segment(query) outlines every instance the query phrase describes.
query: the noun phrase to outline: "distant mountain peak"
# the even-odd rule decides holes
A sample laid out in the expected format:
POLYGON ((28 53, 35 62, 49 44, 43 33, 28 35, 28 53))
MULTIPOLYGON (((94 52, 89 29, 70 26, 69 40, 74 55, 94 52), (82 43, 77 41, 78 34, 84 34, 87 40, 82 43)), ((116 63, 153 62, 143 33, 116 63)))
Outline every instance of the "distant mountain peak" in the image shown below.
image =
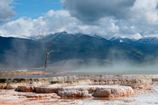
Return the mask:
POLYGON ((123 40, 120 40, 120 43, 123 43, 123 40))
POLYGON ((65 31, 61 32, 59 33, 61 34, 69 34, 65 31))

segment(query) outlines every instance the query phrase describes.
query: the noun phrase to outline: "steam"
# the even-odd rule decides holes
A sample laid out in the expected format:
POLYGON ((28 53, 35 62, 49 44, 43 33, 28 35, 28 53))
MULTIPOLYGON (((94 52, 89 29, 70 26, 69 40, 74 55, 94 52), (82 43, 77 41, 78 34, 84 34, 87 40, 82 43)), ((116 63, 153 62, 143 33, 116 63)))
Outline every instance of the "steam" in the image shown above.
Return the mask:
MULTIPOLYGON (((145 57, 143 62, 137 60, 141 54, 137 53, 139 54, 133 53, 137 56, 130 56, 128 52, 126 53, 121 53, 124 52, 120 49, 118 50, 118 49, 113 47, 113 48, 108 49, 109 52, 103 52, 106 54, 102 55, 99 55, 98 52, 96 54, 92 52, 88 52, 90 56, 87 57, 83 56, 79 58, 78 53, 74 54, 73 53, 73 58, 67 51, 65 56, 67 57, 63 56, 66 52, 63 52, 58 61, 53 61, 48 65, 49 71, 54 72, 58 72, 65 71, 70 75, 89 75, 91 74, 96 75, 117 74, 153 74, 158 73, 158 60, 154 59, 156 60, 153 63, 152 61, 154 57, 154 56, 150 55, 145 57), (94 56, 91 55, 94 54, 94 56), (116 53, 117 50, 118 52, 116 53)), ((45 55, 40 42, 37 42, 29 40, 19 39, 21 40, 15 39, 13 38, 9 44, 11 45, 11 48, 9 48, 5 50, 5 63, 11 67, 18 68, 39 68, 44 67, 44 65, 45 55)), ((51 59, 56 58, 58 57, 55 55, 57 54, 52 54, 51 59)))
POLYGON ((74 74, 79 75, 105 75, 109 74, 107 75, 113 74, 117 75, 118 73, 118 75, 131 74, 156 74, 158 73, 157 68, 158 67, 157 64, 151 65, 135 65, 125 64, 121 64, 117 63, 119 64, 114 64, 111 66, 88 66, 83 68, 77 69, 79 70, 74 71, 74 74))
MULTIPOLYGON (((157 67, 158 69, 158 61, 154 62, 137 64, 132 62, 128 59, 124 60, 118 59, 114 60, 109 63, 108 64, 105 60, 105 64, 100 64, 100 60, 96 59, 90 59, 88 63, 85 64, 85 61, 82 59, 70 59, 64 64, 63 68, 60 68, 60 70, 68 72, 69 75, 118 75, 135 74, 157 74, 158 72, 157 67)), ((51 71, 55 71, 57 69, 52 69, 56 67, 61 67, 60 66, 64 61, 56 62, 49 67, 53 70, 51 71)))
POLYGON ((23 39, 16 39, 12 38, 10 43, 7 43, 9 44, 7 45, 12 47, 5 50, 5 54, 4 58, 5 62, 8 66, 8 67, 19 68, 27 68, 40 67, 41 63, 44 58, 42 57, 44 57, 43 52, 41 49, 41 44, 37 42, 34 43, 33 41, 29 40, 30 41, 23 39))

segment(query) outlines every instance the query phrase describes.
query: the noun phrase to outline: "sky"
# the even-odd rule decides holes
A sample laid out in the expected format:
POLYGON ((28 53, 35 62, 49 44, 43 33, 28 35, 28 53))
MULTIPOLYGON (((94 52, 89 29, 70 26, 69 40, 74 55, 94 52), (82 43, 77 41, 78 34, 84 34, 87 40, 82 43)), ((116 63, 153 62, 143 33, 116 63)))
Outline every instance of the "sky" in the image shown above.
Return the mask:
POLYGON ((42 31, 46 35, 52 33, 61 32, 65 31, 69 33, 82 33, 92 35, 98 35, 105 38, 119 37, 139 39, 145 37, 158 37, 158 0, 0 0, 0 36, 7 37, 21 37, 21 38, 34 36, 38 36, 42 31))

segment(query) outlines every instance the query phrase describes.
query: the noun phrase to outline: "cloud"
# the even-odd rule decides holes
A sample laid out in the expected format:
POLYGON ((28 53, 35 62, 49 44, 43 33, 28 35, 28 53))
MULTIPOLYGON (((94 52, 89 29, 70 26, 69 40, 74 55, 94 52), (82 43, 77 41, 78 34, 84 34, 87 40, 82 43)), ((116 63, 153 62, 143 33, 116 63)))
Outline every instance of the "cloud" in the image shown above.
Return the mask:
POLYGON ((33 19, 25 17, 22 17, 14 21, 9 22, 0 27, 0 36, 4 36, 6 37, 10 36, 15 37, 23 37, 36 36, 41 32, 44 30, 44 34, 47 34, 59 32, 66 31, 69 33, 77 33, 81 32, 81 33, 93 35, 96 34, 103 37, 108 38, 115 37, 113 36, 126 37, 138 39, 144 36, 146 36, 150 34, 151 33, 155 35, 157 35, 158 32, 156 30, 158 27, 154 26, 142 25, 132 25, 127 22, 128 21, 122 20, 118 20, 114 18, 110 17, 104 17, 95 22, 99 25, 95 25, 85 24, 79 20, 74 17, 73 18, 67 10, 57 10, 59 11, 50 10, 44 15, 46 16, 41 16, 37 19, 33 19))
POLYGON ((108 16, 112 16, 118 19, 126 18, 128 13, 133 5, 135 1, 136 0, 62 0, 63 6, 63 8, 67 9, 70 13, 71 15, 84 22, 88 22, 86 23, 92 22, 98 20, 103 17, 108 16))
MULTIPOLYGON (((7 23, 2 26, 0 26, 0 36, 4 36, 9 37, 7 36, 22 37, 37 36, 38 34, 44 30, 44 34, 47 34, 59 32, 66 31, 69 33, 81 33, 93 35, 95 34, 101 36, 105 38, 110 38, 116 36, 129 38, 133 38, 137 39, 148 36, 157 36, 158 38, 158 30, 157 32, 158 27, 157 16, 158 12, 157 7, 158 0, 150 0, 150 2, 147 0, 134 0, 136 1, 131 0, 127 1, 128 0, 114 0, 115 3, 110 4, 113 0, 111 2, 108 0, 104 0, 104 1, 100 0, 96 1, 92 0, 92 3, 88 4, 89 0, 84 1, 82 0, 75 1, 78 3, 82 3, 87 6, 82 6, 84 7, 92 5, 96 10, 92 11, 98 13, 95 17, 95 15, 90 13, 85 15, 85 17, 83 14, 86 13, 92 8, 87 9, 83 8, 80 7, 81 4, 76 4, 76 3, 72 4, 70 2, 71 6, 76 9, 73 10, 78 13, 76 16, 72 15, 71 11, 74 11, 70 10, 66 7, 64 7, 68 9, 59 10, 55 11, 54 10, 50 10, 43 16, 38 17, 37 19, 33 19, 26 17, 22 17, 14 21, 11 21, 7 23), (102 15, 99 15, 101 14, 96 11, 101 11, 106 14, 102 15), (103 7, 103 6, 105 2, 107 7, 103 7), (104 9, 110 10, 108 12, 104 11, 104 9), (88 18, 87 17, 87 16, 93 18, 92 20, 88 18), (103 4, 99 2, 103 1, 103 4), (95 8, 94 4, 97 4, 95 8), (77 15, 80 15, 79 18, 77 15), (87 10, 87 11, 83 11, 83 10, 87 10), (98 6, 97 5, 100 5, 100 7, 98 6)), ((72 0, 62 0, 64 6, 67 6, 66 2, 68 3, 72 0)))
POLYGON ((92 24, 102 18, 107 17, 113 17, 116 19, 122 19, 127 21, 131 23, 131 24, 144 23, 155 25, 158 25, 158 0, 61 0, 61 1, 63 4, 63 8, 68 10, 70 12, 71 16, 75 17, 81 21, 86 24, 92 24))
POLYGON ((24 37, 35 36, 37 35, 44 30, 45 34, 49 34, 51 33, 64 31, 66 28, 71 27, 72 23, 74 20, 75 19, 71 18, 68 12, 64 10, 54 11, 55 10, 51 10, 47 12, 45 16, 41 16, 37 19, 33 19, 25 17, 22 17, 14 21, 9 22, 0 27, 0 35, 2 36, 6 36, 6 37, 10 36, 17 37, 24 37))
POLYGON ((64 10, 59 10, 57 11, 51 10, 47 12, 45 16, 42 16, 37 19, 33 19, 25 17, 22 17, 14 21, 9 22, 4 25, 0 27, 0 35, 8 37, 8 36, 19 37, 24 37, 35 36, 37 35, 44 30, 44 33, 47 34, 58 32, 66 31, 69 33, 77 33, 79 32, 87 34, 97 34, 102 36, 107 35, 108 37, 109 32, 118 32, 119 28, 114 22, 107 22, 109 23, 105 22, 110 20, 105 18, 100 20, 99 19, 100 26, 83 24, 82 22, 75 18, 70 15, 68 11, 64 10), (107 23, 109 25, 101 24, 103 23, 107 23))
POLYGON ((123 36, 129 34, 133 35, 137 33, 138 33, 136 29, 137 28, 132 28, 132 26, 128 25, 127 24, 125 21, 120 21, 116 20, 113 18, 102 18, 97 21, 97 23, 100 25, 91 25, 85 24, 77 19, 71 16, 68 11, 64 10, 59 10, 57 11, 51 10, 47 12, 45 16, 42 16, 37 19, 33 19, 25 17, 22 17, 14 21, 9 22, 4 25, 0 27, 0 35, 8 37, 8 36, 19 37, 23 37, 36 36, 41 32, 44 30, 44 34, 48 34, 58 32, 66 31, 69 33, 77 33, 81 32, 81 33, 93 35, 96 34, 106 38, 110 38, 117 35, 123 36))
POLYGON ((14 1, 12 0, 1 0, 0 3, 0 24, 4 23, 2 22, 6 22, 10 21, 10 19, 14 17, 15 15, 16 17, 16 13, 12 10, 13 7, 8 4, 10 4, 14 1))
POLYGON ((145 23, 153 25, 158 25, 158 7, 157 9, 158 5, 158 0, 136 0, 136 1, 133 6, 130 10, 129 17, 130 15, 130 19, 128 20, 131 20, 132 22, 139 23, 137 22, 141 23, 145 23))
POLYGON ((137 33, 135 34, 116 34, 115 37, 120 37, 121 36, 122 38, 126 38, 135 39, 137 40, 143 37, 139 34, 141 33, 137 33))

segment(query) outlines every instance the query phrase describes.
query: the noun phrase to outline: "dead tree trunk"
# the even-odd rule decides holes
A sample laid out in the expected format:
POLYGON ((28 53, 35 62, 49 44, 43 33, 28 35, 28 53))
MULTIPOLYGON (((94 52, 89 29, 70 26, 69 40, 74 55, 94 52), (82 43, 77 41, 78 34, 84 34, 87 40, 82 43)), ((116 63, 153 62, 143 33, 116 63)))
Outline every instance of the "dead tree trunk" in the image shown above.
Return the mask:
POLYGON ((49 57, 47 53, 46 55, 45 64, 45 71, 47 71, 48 57, 49 57))
POLYGON ((50 46, 51 47, 53 43, 56 39, 58 35, 53 38, 53 41, 51 38, 50 41, 47 42, 47 47, 45 49, 43 38, 42 40, 43 31, 41 34, 39 33, 41 41, 42 46, 46 56, 45 59, 45 71, 49 70, 47 68, 48 63, 49 55, 54 52, 59 52, 59 50, 50 50, 50 46))

